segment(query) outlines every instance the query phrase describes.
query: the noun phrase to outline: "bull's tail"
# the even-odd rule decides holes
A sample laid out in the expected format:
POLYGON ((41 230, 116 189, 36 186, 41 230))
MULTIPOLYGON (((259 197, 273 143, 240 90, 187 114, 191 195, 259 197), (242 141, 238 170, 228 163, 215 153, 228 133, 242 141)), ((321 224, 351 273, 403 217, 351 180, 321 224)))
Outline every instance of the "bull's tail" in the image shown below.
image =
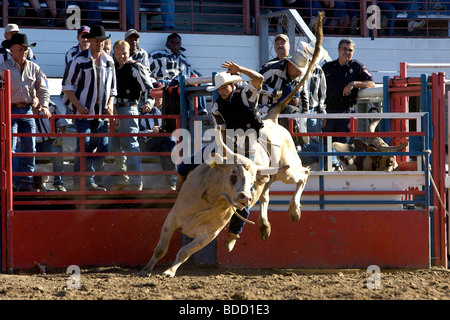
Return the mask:
POLYGON ((317 21, 316 26, 316 35, 315 48, 313 56, 308 68, 305 74, 298 85, 295 88, 284 100, 280 102, 274 107, 270 109, 265 119, 269 119, 278 124, 278 117, 280 113, 281 113, 288 103, 294 96, 297 92, 303 85, 307 79, 310 73, 313 69, 318 58, 320 53, 323 35, 323 30, 322 26, 323 20, 323 12, 319 12, 317 21))

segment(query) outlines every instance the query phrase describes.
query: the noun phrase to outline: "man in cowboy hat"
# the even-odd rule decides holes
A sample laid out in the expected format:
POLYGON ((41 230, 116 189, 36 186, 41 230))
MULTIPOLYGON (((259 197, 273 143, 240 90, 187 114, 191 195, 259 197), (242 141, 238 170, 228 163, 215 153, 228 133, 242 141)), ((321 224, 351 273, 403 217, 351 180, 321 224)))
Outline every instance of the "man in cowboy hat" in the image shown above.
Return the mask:
MULTIPOLYGON (((83 37, 88 39, 90 45, 88 50, 84 50, 74 58, 66 70, 62 82, 62 91, 64 92, 63 103, 71 109, 74 114, 87 115, 92 115, 113 114, 113 108, 114 98, 117 94, 116 83, 116 78, 113 58, 103 51, 104 43, 110 36, 106 36, 104 27, 100 25, 92 25, 89 33, 83 34, 83 37)), ((109 122, 101 118, 88 119, 76 119, 75 124, 78 133, 108 133, 109 129, 109 122)), ((85 137, 85 152, 108 152, 108 137, 85 137)), ((85 162, 86 164, 86 171, 103 171, 104 167, 104 157, 87 157, 85 162)), ((102 176, 90 176, 86 184, 87 190, 107 190, 100 185, 102 176)), ((74 171, 80 171, 80 158, 76 157, 74 163, 74 171)), ((78 139, 77 144, 77 152, 80 152, 80 144, 78 139)), ((78 187, 77 181, 74 188, 78 187)))
MULTIPOLYGON (((291 55, 286 57, 282 60, 275 61, 266 63, 259 72, 264 76, 264 82, 262 88, 260 102, 261 112, 266 113, 271 108, 284 99, 301 80, 309 65, 310 60, 303 51, 296 51, 291 55)), ((300 108, 307 108, 308 103, 306 87, 304 85, 296 95, 288 104, 281 113, 286 114, 300 113, 300 108)), ((280 124, 288 129, 288 123, 287 119, 281 119, 280 124)), ((299 126, 297 122, 295 126, 297 131, 299 126)))
MULTIPOLYGON (((233 129, 231 130, 226 130, 227 135, 234 131, 234 136, 227 136, 227 139, 232 140, 238 153, 242 154, 253 160, 255 155, 255 143, 257 143, 257 137, 259 130, 264 126, 258 113, 257 106, 262 84, 264 79, 262 75, 255 71, 244 67, 232 62, 225 61, 221 66, 229 71, 217 73, 214 77, 214 85, 206 87, 206 91, 212 92, 217 90, 218 96, 213 105, 211 112, 215 121, 215 126, 219 125, 224 129, 233 129), (236 84, 243 82, 242 76, 237 75, 241 73, 249 77, 251 80, 242 87, 236 88, 236 84), (248 144, 246 144, 248 138, 248 144)), ((228 251, 232 250, 241 232, 245 222, 234 215, 230 221, 228 237, 225 242, 225 246, 228 251)), ((199 164, 194 162, 198 155, 193 155, 189 160, 185 160, 179 165, 178 170, 179 175, 178 186, 184 181, 189 172, 195 168, 199 164)), ((247 207, 237 212, 244 218, 248 218, 250 213, 247 207)))
MULTIPOLYGON (((325 103, 327 86, 324 73, 320 65, 322 62, 328 55, 327 51, 321 47, 317 61, 307 80, 305 86, 308 90, 308 105, 302 108, 301 113, 312 114, 326 114, 326 105, 325 103)), ((301 151, 299 154, 304 164, 307 165, 320 161, 318 157, 306 157, 303 152, 319 152, 319 140, 315 137, 309 137, 308 141, 301 145, 301 151)), ((320 123, 317 118, 306 118, 306 132, 320 132, 325 123, 325 119, 322 119, 320 123)), ((299 41, 305 53, 311 61, 315 50, 315 42, 313 41, 309 42, 299 41)), ((333 156, 333 161, 335 165, 338 165, 337 158, 333 156)))
MULTIPOLYGON (((0 74, 3 75, 3 70, 10 70, 11 92, 11 111, 12 115, 17 114, 31 115, 38 112, 42 112, 46 118, 50 118, 51 114, 48 109, 49 101, 49 92, 45 80, 45 76, 39 66, 34 62, 27 60, 29 47, 34 47, 37 43, 29 44, 26 34, 18 33, 14 33, 10 39, 2 42, 2 46, 10 50, 12 58, 0 64, 0 74)), ((12 133, 36 133, 36 128, 35 119, 31 118, 15 118, 12 116, 12 133)), ((35 157, 24 157, 19 159, 19 168, 20 172, 34 172, 35 166, 35 157)), ((22 151, 33 153, 36 151, 35 146, 35 137, 21 137, 21 141, 22 151)), ((35 191, 32 185, 33 180, 32 176, 21 177, 21 179, 16 184, 20 191, 35 191)), ((12 153, 16 151, 18 138, 13 136, 12 141, 12 153)))
MULTIPOLYGON (((17 24, 7 24, 5 27, 4 32, 4 36, 6 40, 10 40, 13 34, 19 33, 21 31, 20 30, 17 24)), ((0 49, 0 64, 7 60, 11 58, 11 54, 8 49, 4 48, 6 47, 1 46, 0 49)), ((36 61, 35 57, 31 48, 29 46, 28 51, 27 59, 31 61, 36 62, 36 61)))

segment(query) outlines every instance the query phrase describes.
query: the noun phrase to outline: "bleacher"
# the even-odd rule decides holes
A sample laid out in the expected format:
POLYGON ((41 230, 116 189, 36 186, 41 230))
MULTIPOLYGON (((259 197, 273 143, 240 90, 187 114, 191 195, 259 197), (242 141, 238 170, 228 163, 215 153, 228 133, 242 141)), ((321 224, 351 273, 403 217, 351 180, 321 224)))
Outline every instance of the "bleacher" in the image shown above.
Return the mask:
MULTIPOLYGON (((173 31, 187 33, 234 34, 256 34, 258 30, 258 17, 261 12, 277 10, 266 6, 249 0, 221 0, 207 1, 175 0, 175 7, 174 20, 175 26, 173 31)), ((402 12, 397 16, 394 31, 394 36, 407 37, 448 37, 450 33, 450 1, 441 1, 442 4, 447 6, 447 10, 438 12, 422 10, 418 11, 420 19, 426 20, 426 27, 408 33, 406 13, 402 12)), ((98 3, 98 7, 102 17, 101 19, 107 29, 125 31, 128 27, 125 12, 126 0, 93 0, 88 3, 98 3)), ((162 30, 163 16, 166 12, 162 12, 159 3, 140 3, 136 0, 132 2, 135 9, 139 6, 139 13, 134 15, 134 27, 141 31, 162 30)), ((27 0, 21 2, 26 11, 26 17, 18 17, 13 14, 17 8, 10 5, 9 10, 3 10, 2 20, 3 25, 7 22, 17 23, 22 26, 42 28, 35 12, 27 0)), ((338 35, 365 36, 360 21, 358 27, 351 27, 337 28, 330 32, 327 28, 323 29, 327 35, 338 35)), ((41 6, 47 13, 46 21, 53 22, 45 1, 40 0, 41 6)), ((50 23, 48 27, 55 28, 65 28, 62 24, 50 23)), ((387 31, 380 31, 377 36, 388 36, 387 31)), ((58 10, 66 2, 57 1, 58 10)), ((82 16, 82 24, 86 24, 85 12, 82 16)), ((304 18, 308 21, 311 17, 305 14, 304 18)), ((299 12, 303 12, 304 8, 298 7, 299 12)), ((78 4, 83 7, 83 1, 78 4)))

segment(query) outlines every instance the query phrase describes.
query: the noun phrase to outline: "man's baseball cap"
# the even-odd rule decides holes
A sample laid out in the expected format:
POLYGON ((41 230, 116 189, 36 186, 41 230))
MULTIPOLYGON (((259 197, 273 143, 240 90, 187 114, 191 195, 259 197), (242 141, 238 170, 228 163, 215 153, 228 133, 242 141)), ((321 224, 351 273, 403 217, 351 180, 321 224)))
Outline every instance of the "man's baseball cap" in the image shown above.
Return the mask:
POLYGON ((20 32, 20 30, 17 24, 7 24, 5 28, 5 33, 13 32, 15 31, 20 32))
POLYGON ((89 33, 90 31, 90 27, 84 25, 80 27, 77 32, 77 35, 79 35, 83 33, 89 33))
POLYGON ((137 30, 133 29, 129 29, 126 33, 125 35, 125 39, 126 39, 130 36, 132 35, 136 35, 138 39, 139 37, 140 39, 140 35, 137 30))
POLYGON ((289 43, 289 39, 287 35, 283 34, 279 34, 275 37, 275 41, 274 39, 275 43, 278 39, 283 39, 284 41, 289 43))

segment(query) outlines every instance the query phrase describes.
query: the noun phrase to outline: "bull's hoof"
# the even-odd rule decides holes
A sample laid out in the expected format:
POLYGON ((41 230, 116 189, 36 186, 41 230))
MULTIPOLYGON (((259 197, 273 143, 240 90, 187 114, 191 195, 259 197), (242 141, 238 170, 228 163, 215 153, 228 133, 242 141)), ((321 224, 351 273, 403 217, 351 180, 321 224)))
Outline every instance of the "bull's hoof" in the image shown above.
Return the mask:
POLYGON ((293 205, 289 207, 289 214, 291 221, 296 222, 297 222, 300 220, 301 216, 301 205, 293 205))
POLYGON ((236 243, 237 239, 241 238, 240 237, 238 234, 228 233, 227 239, 224 244, 227 251, 230 252, 232 251, 236 243))
POLYGON ((173 272, 173 271, 169 269, 162 273, 162 276, 168 278, 172 278, 175 276, 175 272, 173 272))
POLYGON ((148 277, 149 275, 147 271, 143 270, 140 271, 135 274, 135 275, 139 277, 148 277))
POLYGON ((264 225, 260 225, 259 229, 261 238, 263 240, 267 239, 270 236, 271 232, 271 227, 270 222, 268 225, 262 224, 264 225))

